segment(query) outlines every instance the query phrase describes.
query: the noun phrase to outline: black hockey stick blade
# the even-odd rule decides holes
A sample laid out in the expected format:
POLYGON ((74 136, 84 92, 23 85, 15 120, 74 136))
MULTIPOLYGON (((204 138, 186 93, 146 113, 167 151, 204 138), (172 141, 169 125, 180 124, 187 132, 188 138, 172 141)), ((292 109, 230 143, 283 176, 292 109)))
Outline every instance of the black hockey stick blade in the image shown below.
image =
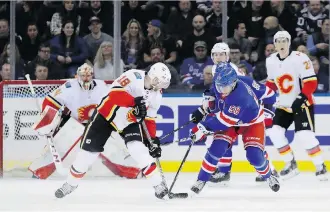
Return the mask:
POLYGON ((188 193, 169 193, 169 195, 168 195, 170 199, 186 199, 188 197, 188 193))

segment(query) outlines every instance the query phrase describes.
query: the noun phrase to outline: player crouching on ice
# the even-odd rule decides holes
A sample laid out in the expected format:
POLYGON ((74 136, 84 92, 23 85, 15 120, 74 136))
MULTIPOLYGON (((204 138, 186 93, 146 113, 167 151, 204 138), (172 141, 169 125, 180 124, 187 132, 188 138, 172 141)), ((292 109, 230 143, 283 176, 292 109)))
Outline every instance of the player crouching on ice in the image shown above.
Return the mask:
MULTIPOLYGON (((264 116, 263 108, 255 94, 250 86, 239 79, 236 72, 230 65, 224 66, 220 64, 217 67, 216 73, 213 79, 213 88, 215 95, 215 104, 218 108, 218 112, 212 116, 208 116, 195 127, 192 129, 191 134, 193 141, 199 141, 213 133, 213 141, 208 150, 202 163, 201 169, 199 173, 197 182, 192 186, 191 190, 198 195, 216 169, 219 160, 232 145, 238 135, 242 135, 246 156, 251 165, 255 167, 256 171, 266 179, 271 189, 276 192, 281 188, 278 179, 272 173, 270 168, 268 159, 264 158, 265 136, 264 116)), ((275 102, 275 95, 272 101, 275 102)), ((260 87, 265 85, 258 84, 260 87)))
MULTIPOLYGON (((51 135, 56 145, 57 151, 62 157, 63 162, 71 164, 76 152, 79 148, 78 144, 83 133, 84 128, 97 105, 108 92, 109 88, 104 81, 93 79, 93 68, 85 63, 77 69, 77 79, 71 79, 47 96, 42 103, 42 109, 43 115, 40 121, 35 124, 35 129, 42 135, 51 135), (54 116, 49 125, 45 126, 43 121, 51 112, 57 112, 58 115, 54 116), (59 110, 65 107, 62 118, 59 110)), ((130 158, 123 159, 126 157, 122 152, 118 151, 114 154, 109 155, 100 154, 99 158, 103 165, 113 173, 119 176, 129 178, 138 178, 141 169, 133 166, 137 163, 130 158), (113 162, 114 159, 117 163, 113 162)), ((52 156, 47 145, 43 155, 35 160, 28 168, 36 178, 43 179, 47 179, 55 170, 55 166, 52 159, 52 156)), ((118 144, 115 149, 121 148, 118 144)))
POLYGON ((133 158, 138 163, 138 167, 141 168, 144 175, 151 183, 155 190, 155 196, 161 200, 168 194, 168 190, 162 179, 154 160, 162 155, 159 140, 156 136, 156 126, 155 119, 159 108, 161 104, 162 94, 162 89, 166 89, 170 85, 171 75, 167 66, 162 63, 156 63, 151 68, 146 75, 145 71, 133 69, 127 71, 114 81, 108 94, 103 99, 94 112, 84 132, 81 144, 81 148, 76 158, 71 167, 67 182, 54 193, 57 198, 62 198, 69 194, 77 188, 79 181, 86 173, 98 156, 103 150, 104 145, 113 132, 119 132, 126 144, 128 151, 133 158), (141 120, 145 122, 150 135, 153 140, 154 145, 144 141, 144 135, 140 123, 141 120))

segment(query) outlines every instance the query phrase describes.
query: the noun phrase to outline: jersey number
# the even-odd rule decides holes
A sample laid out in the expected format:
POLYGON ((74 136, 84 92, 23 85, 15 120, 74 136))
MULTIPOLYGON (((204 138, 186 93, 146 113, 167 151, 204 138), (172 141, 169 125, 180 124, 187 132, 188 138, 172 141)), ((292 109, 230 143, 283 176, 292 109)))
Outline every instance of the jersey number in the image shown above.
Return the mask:
POLYGON ((240 107, 231 105, 228 110, 228 112, 233 114, 238 115, 240 111, 240 107))
POLYGON ((306 61, 302 64, 304 64, 306 70, 309 70, 311 68, 310 63, 309 61, 306 61))
POLYGON ((131 81, 125 76, 122 77, 116 81, 122 86, 123 87, 124 87, 130 83, 131 81))

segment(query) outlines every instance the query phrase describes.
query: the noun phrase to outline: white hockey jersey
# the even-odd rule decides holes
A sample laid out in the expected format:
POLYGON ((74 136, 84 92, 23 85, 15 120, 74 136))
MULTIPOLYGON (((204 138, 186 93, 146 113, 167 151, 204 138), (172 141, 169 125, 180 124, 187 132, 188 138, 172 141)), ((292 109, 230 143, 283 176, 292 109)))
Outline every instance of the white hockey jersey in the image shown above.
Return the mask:
POLYGON ((286 59, 282 60, 278 57, 278 53, 274 53, 266 59, 266 65, 268 77, 268 81, 271 83, 275 83, 278 90, 279 95, 277 103, 279 107, 286 108, 291 108, 293 102, 296 98, 302 91, 303 82, 305 82, 313 80, 317 80, 312 63, 306 54, 296 51, 292 51, 286 59))
POLYGON ((102 98, 109 92, 109 88, 104 81, 94 79, 93 81, 94 85, 93 89, 89 90, 83 90, 79 84, 77 79, 71 79, 50 94, 46 97, 43 103, 43 109, 47 104, 58 109, 63 105, 71 111, 71 116, 77 120, 81 123, 87 123, 97 105, 101 102, 102 98))
POLYGON ((104 97, 97 109, 101 115, 106 118, 115 129, 120 132, 130 124, 136 122, 137 122, 136 118, 133 114, 134 98, 136 97, 143 96, 146 101, 147 109, 147 116, 146 120, 154 120, 157 116, 157 112, 160 107, 161 103, 162 95, 161 91, 148 90, 144 88, 145 71, 135 69, 131 69, 124 73, 112 83, 110 91, 108 95, 104 97), (128 93, 129 95, 125 95, 128 93))

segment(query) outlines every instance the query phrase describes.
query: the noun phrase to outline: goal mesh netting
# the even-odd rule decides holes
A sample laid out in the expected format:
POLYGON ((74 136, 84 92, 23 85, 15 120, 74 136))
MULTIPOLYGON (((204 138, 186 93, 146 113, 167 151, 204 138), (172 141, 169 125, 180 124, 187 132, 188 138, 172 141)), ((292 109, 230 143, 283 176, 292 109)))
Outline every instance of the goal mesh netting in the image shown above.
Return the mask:
POLYGON ((65 81, 56 80, 54 81, 34 81, 33 85, 36 95, 32 95, 28 85, 26 81, 8 81, 2 82, 0 87, 2 96, 1 101, 1 107, 3 115, 1 120, 3 131, 1 138, 2 147, 1 162, 1 174, 9 174, 15 171, 22 172, 27 171, 27 168, 32 161, 34 159, 40 155, 46 143, 46 142, 43 138, 38 136, 37 134, 31 127, 38 118, 39 110, 42 101, 44 97, 64 83, 65 81), (39 106, 37 106, 37 101, 39 102, 39 106))
MULTIPOLYGON (((5 81, 0 83, 0 92, 2 96, 0 99, 0 105, 3 115, 0 119, 2 126, 3 132, 0 136, 1 145, 0 154, 0 176, 16 177, 15 176, 21 177, 32 176, 32 173, 28 171, 29 165, 44 152, 49 150, 45 147, 48 143, 43 137, 38 135, 31 127, 39 117, 39 109, 44 98, 47 95, 59 87, 67 81, 63 80, 32 81, 32 83, 36 94, 32 95, 27 81, 23 80, 19 80, 15 81, 5 81)), ((111 80, 105 83, 111 84, 111 80)))

